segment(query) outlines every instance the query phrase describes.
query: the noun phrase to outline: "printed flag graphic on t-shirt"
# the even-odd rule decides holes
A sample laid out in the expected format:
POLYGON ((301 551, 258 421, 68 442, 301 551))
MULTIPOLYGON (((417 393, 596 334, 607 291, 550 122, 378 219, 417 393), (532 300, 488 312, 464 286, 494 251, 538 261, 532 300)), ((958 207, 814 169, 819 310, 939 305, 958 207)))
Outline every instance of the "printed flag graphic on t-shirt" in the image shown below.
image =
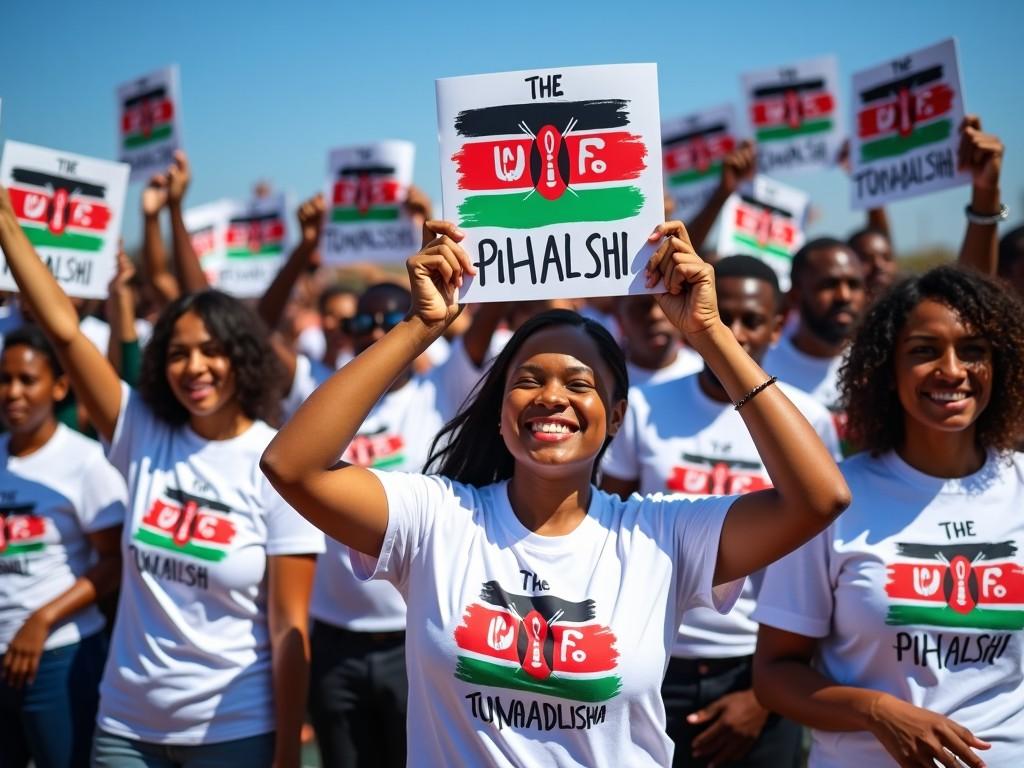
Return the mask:
POLYGON ((344 452, 342 460, 350 464, 381 469, 388 469, 402 464, 405 460, 405 446, 403 437, 399 434, 394 434, 383 428, 372 433, 361 433, 356 435, 344 452))
POLYGON ((218 501, 204 498, 175 489, 169 488, 156 500, 140 522, 133 539, 146 544, 207 561, 218 562, 227 556, 228 549, 236 534, 236 527, 229 517, 231 508, 218 501))
POLYGON ((517 104, 465 110, 458 114, 453 125, 458 136, 470 139, 451 157, 457 165, 459 189, 481 193, 467 196, 457 208, 461 227, 499 227, 525 229, 570 222, 613 221, 638 215, 645 200, 640 188, 629 183, 644 171, 647 149, 640 137, 626 130, 630 123, 627 99, 517 104))
POLYGON ((551 595, 530 596, 508 593, 494 580, 483 584, 479 602, 467 606, 462 622, 453 635, 460 651, 454 677, 475 684, 514 689, 578 701, 593 702, 604 701, 618 695, 622 680, 616 673, 619 654, 615 646, 616 638, 609 628, 595 621, 595 601, 570 602, 551 595))
POLYGON ((908 151, 949 139, 955 127, 949 115, 953 107, 955 91, 944 81, 943 66, 939 64, 873 87, 859 94, 859 109, 857 117, 857 130, 860 141, 861 162, 867 162, 900 155, 908 151))
POLYGON ((825 132, 832 130, 835 104, 832 94, 828 92, 824 78, 816 77, 801 81, 767 85, 754 89, 750 112, 757 140, 763 142, 825 132))
POLYGON ((13 168, 11 175, 12 182, 8 189, 13 210, 24 232, 33 245, 65 248, 88 252, 96 252, 102 249, 112 218, 112 212, 104 201, 106 186, 25 168, 13 168))
POLYGON ((42 540, 46 531, 46 522, 44 518, 34 515, 35 503, 0 505, 0 557, 8 557, 44 550, 45 544, 42 540))
POLYGON ((173 132, 174 105, 164 86, 159 86, 151 90, 129 98, 123 103, 121 123, 121 138, 123 149, 134 149, 167 139, 173 132))
POLYGON ((236 216, 229 219, 226 238, 227 257, 232 259, 254 257, 277 257, 283 254, 285 227, 280 211, 271 213, 246 216, 236 216))
POLYGON ((330 218, 331 222, 350 223, 369 221, 394 221, 399 218, 402 199, 405 191, 396 177, 396 168, 384 165, 355 165, 341 167, 333 184, 330 218))
POLYGON ((890 602, 886 623, 890 625, 916 624, 949 627, 1016 631, 1024 629, 1024 564, 1015 558, 1017 547, 1011 540, 997 543, 920 544, 897 543, 898 562, 888 564, 886 592, 890 602))
POLYGON ((771 487, 771 483, 764 475, 763 465, 758 462, 724 458, 715 458, 683 453, 681 457, 682 462, 672 468, 671 474, 666 483, 667 489, 673 492, 692 495, 725 495, 749 493, 771 487))

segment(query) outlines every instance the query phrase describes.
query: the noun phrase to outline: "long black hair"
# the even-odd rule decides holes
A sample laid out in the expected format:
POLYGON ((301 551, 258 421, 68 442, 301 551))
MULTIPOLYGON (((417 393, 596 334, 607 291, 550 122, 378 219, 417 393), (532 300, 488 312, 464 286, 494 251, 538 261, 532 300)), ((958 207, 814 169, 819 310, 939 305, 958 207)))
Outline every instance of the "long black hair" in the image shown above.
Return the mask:
POLYGON ((236 299, 215 289, 181 296, 165 308, 155 324, 151 338, 144 351, 138 387, 142 398, 158 417, 173 425, 184 425, 189 419, 189 412, 173 393, 167 379, 166 368, 167 352, 176 322, 187 313, 192 312, 202 320, 208 332, 224 350, 235 378, 237 400, 246 416, 272 423, 277 419, 285 380, 284 369, 268 340, 270 334, 256 313, 236 299))
MULTIPOLYGON (((508 372, 513 359, 528 339, 538 332, 552 327, 567 326, 582 329, 595 343, 601 357, 612 373, 612 397, 615 402, 626 399, 628 389, 628 375, 622 350, 610 334, 598 323, 569 310, 552 310, 530 317, 515 333, 478 383, 457 416, 447 423, 434 439, 426 465, 427 469, 457 481, 479 487, 510 478, 513 474, 514 460, 497 427, 500 417, 508 372)), ((595 477, 602 456, 611 440, 609 435, 596 458, 594 466, 595 477)))

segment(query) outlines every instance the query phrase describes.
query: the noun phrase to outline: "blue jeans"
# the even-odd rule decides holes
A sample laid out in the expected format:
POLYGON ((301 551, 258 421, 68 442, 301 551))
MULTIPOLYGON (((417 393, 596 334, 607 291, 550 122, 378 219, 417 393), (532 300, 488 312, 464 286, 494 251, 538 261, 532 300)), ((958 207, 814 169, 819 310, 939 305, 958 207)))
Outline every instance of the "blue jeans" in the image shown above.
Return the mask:
POLYGON ((34 682, 19 689, 12 688, 0 678, 0 768, 24 768, 31 759, 38 768, 66 768, 70 766, 87 766, 96 716, 99 684, 105 661, 107 645, 104 633, 99 632, 76 643, 43 652, 34 682))
POLYGON ((275 740, 274 732, 228 741, 194 745, 161 745, 133 740, 114 735, 98 728, 93 744, 92 763, 93 768, 229 768, 233 766, 240 768, 261 768, 270 766, 273 759, 275 740))

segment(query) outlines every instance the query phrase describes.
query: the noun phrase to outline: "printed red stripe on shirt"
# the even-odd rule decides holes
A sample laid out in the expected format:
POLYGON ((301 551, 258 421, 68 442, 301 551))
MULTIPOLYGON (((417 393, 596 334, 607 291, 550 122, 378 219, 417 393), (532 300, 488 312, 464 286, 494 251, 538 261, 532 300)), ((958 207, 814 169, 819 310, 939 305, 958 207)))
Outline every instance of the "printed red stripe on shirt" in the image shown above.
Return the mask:
MULTIPOLYGON (((1024 569, 1012 562, 994 564, 975 564, 960 580, 953 578, 950 584, 955 588, 963 580, 965 589, 972 594, 977 594, 977 604, 983 606, 1015 606, 1024 604, 1024 569)), ((947 603, 946 582, 950 568, 944 563, 899 563, 887 566, 888 581, 885 588, 887 596, 895 600, 931 601, 942 605, 947 603)))
POLYGON ((229 520, 220 516, 204 512, 199 509, 195 510, 194 519, 189 522, 190 531, 181 532, 180 528, 184 520, 185 512, 181 507, 167 504, 158 499, 143 518, 141 522, 147 526, 155 528, 172 537, 177 541, 182 538, 199 542, 211 542, 225 545, 231 542, 235 533, 235 525, 229 520))

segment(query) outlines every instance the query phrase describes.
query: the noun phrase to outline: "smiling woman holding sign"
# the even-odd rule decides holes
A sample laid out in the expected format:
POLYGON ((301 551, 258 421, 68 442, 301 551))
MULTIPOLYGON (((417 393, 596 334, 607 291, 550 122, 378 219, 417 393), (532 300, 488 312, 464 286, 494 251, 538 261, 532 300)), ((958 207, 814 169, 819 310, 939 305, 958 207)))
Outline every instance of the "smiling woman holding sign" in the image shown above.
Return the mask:
POLYGON ((648 285, 664 284, 661 307, 710 365, 743 414, 775 487, 741 497, 677 500, 657 495, 620 500, 592 486, 598 461, 625 414, 627 381, 621 350, 599 325, 566 311, 547 312, 526 322, 512 337, 459 417, 444 428, 433 460, 438 475, 386 473, 336 462, 368 413, 394 380, 458 316, 457 289, 474 268, 459 243, 464 234, 448 222, 429 222, 436 237, 408 262, 414 300, 408 317, 319 388, 268 446, 261 465, 277 489, 311 522, 352 548, 355 571, 392 582, 406 598, 409 683, 409 759, 411 765, 667 765, 672 760, 659 688, 682 611, 697 604, 728 611, 746 575, 789 552, 827 526, 849 503, 849 493, 827 451, 801 414, 744 351, 718 317, 712 269, 694 253, 681 222, 660 225, 650 239, 659 245, 648 266, 648 285))

